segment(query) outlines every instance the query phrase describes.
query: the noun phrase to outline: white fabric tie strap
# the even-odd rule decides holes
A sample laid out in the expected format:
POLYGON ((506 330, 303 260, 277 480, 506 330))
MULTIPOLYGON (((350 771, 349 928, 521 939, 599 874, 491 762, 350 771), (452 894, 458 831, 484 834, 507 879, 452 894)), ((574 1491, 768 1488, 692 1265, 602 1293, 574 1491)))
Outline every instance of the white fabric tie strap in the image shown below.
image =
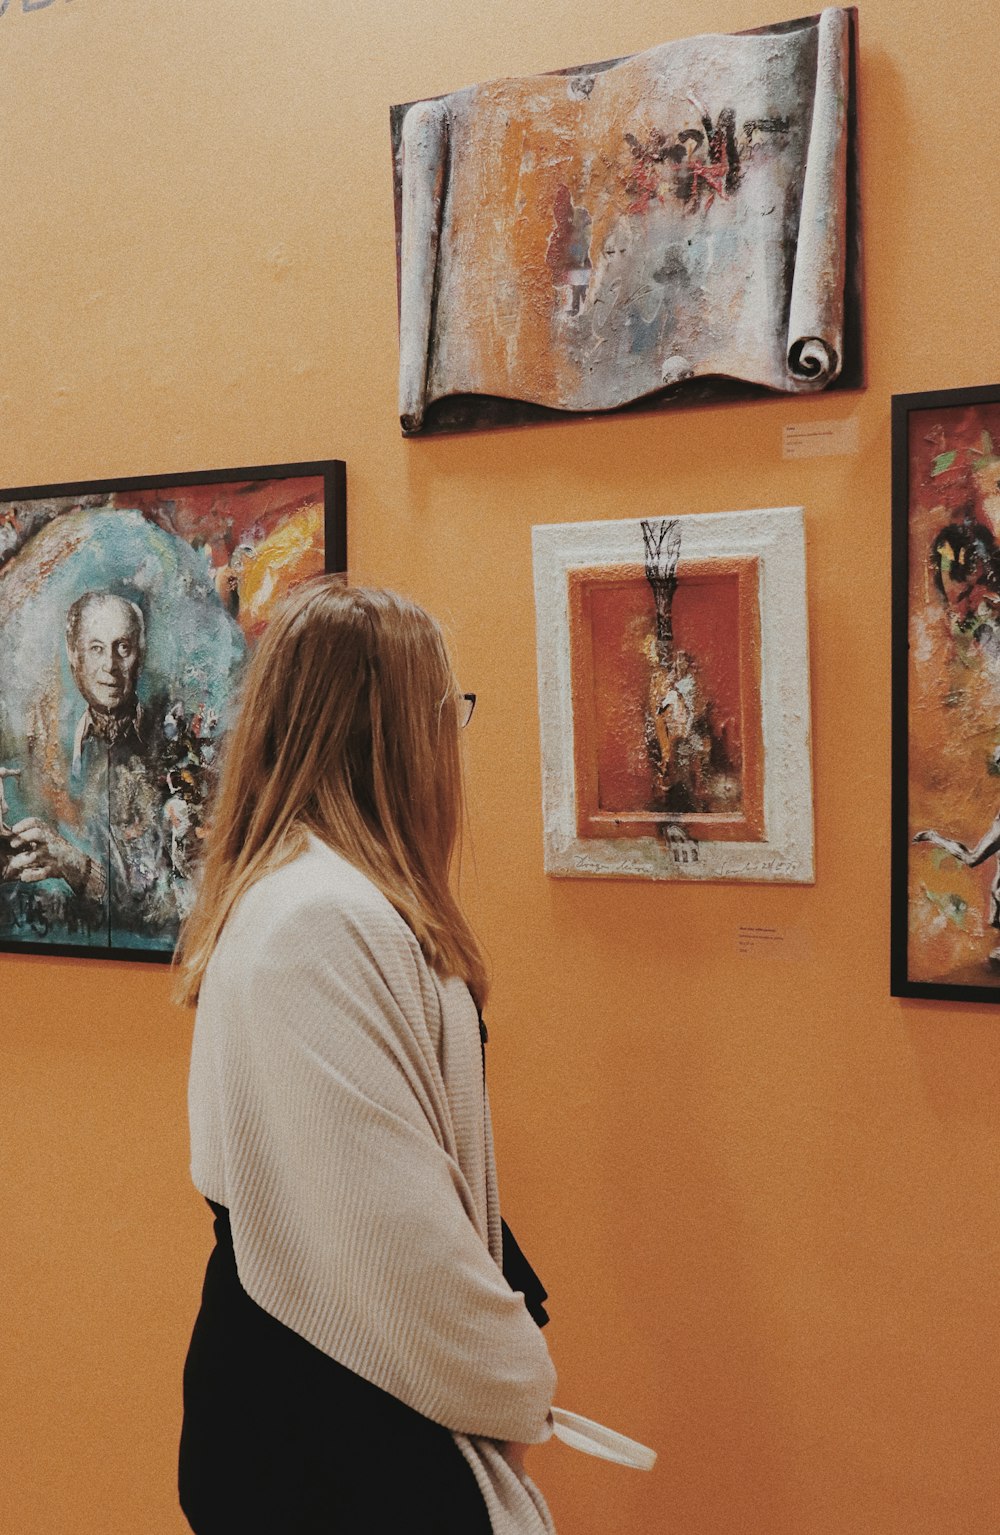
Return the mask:
POLYGON ((652 1470, 658 1454, 648 1447, 587 1418, 553 1405, 551 1412, 554 1436, 572 1448, 602 1459, 639 1470, 652 1470))

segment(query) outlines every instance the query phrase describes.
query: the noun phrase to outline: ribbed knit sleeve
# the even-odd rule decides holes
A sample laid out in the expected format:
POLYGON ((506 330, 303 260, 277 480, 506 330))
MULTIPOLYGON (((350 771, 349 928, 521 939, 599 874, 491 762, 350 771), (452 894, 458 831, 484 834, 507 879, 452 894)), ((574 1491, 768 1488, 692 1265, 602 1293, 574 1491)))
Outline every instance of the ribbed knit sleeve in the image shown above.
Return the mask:
POLYGON ((210 967, 196 1021, 190 1092, 193 1176, 202 1193, 228 1206, 240 1281, 257 1304, 352 1370, 458 1434, 534 1442, 547 1438, 555 1375, 543 1338, 488 1249, 492 1175, 475 1010, 464 986, 435 980, 408 928, 370 882, 325 848, 305 856, 254 887, 228 924, 210 967))

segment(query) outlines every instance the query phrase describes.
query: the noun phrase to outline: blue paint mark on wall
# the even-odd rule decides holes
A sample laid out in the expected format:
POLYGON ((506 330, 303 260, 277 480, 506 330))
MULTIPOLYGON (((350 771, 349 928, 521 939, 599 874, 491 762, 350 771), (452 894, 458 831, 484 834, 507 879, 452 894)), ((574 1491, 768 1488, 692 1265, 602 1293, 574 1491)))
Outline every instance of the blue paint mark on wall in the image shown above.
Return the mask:
MULTIPOLYGON (((21 10, 23 14, 27 14, 45 9, 56 3, 58 0, 21 0, 21 10)), ((11 0, 0 0, 0 18, 6 15, 10 7, 11 0)), ((72 3, 72 0, 66 0, 66 3, 72 3)))

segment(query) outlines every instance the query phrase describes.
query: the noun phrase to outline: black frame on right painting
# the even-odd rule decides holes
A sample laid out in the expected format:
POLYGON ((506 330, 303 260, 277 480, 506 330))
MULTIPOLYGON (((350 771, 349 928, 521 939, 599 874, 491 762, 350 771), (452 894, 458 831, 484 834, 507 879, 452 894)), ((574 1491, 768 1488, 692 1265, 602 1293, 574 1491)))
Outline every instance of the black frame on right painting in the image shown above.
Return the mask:
POLYGON ((1000 384, 996 385, 893 396, 892 405, 893 603, 891 992, 894 996, 1000 1004, 1000 384))

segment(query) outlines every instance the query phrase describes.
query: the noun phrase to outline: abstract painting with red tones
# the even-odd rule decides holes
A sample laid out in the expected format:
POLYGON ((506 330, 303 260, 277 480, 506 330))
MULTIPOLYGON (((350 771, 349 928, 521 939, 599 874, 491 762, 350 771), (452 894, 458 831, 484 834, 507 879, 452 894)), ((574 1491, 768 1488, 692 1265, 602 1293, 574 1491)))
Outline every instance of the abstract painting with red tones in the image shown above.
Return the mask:
POLYGON ((404 436, 776 391, 795 395, 862 383, 859 214, 856 154, 856 12, 830 7, 821 14, 736 35, 706 35, 663 44, 636 55, 541 75, 495 81, 391 109, 395 180, 400 342, 399 415, 404 436))
POLYGON ((344 465, 328 462, 23 488, 0 492, 0 632, 5 660, 0 681, 0 948, 146 959, 169 959, 190 904, 224 737, 249 653, 283 595, 304 578, 346 565, 344 465))
POLYGON ((1000 386, 894 397, 893 406, 895 601, 894 712, 893 993, 1000 1002, 1000 390, 1000 386))
POLYGON ((773 510, 542 527, 534 530, 547 870, 557 874, 603 874, 657 878, 812 880, 812 820, 803 529, 798 509, 773 510))
POLYGON ((669 629, 643 565, 574 570, 570 577, 578 833, 586 837, 650 835, 662 824, 711 839, 756 840, 763 830, 760 722, 760 652, 755 559, 688 564, 671 597, 669 629))

